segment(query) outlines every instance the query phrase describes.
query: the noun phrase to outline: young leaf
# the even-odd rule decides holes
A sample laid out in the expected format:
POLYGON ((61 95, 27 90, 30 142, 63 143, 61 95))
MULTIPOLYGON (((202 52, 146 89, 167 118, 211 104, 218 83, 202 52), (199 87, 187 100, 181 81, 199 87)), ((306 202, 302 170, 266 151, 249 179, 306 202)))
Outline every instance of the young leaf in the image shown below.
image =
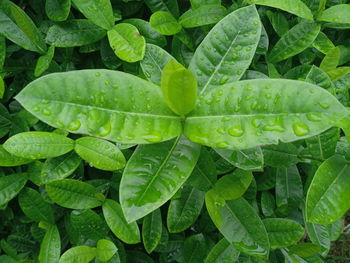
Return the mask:
POLYGON ((161 87, 163 92, 163 96, 169 107, 174 112, 179 115, 183 116, 187 114, 192 111, 194 107, 196 102, 197 92, 197 82, 194 75, 190 71, 174 60, 171 60, 164 68, 162 72, 161 83, 161 87))
POLYGON ((43 55, 38 58, 36 66, 34 72, 34 76, 37 77, 38 77, 48 69, 53 58, 54 54, 55 47, 54 46, 50 46, 47 52, 43 55))
POLYGON ((42 241, 40 246, 40 250, 38 258, 40 263, 52 262, 53 263, 58 263, 59 261, 60 256, 61 252, 61 240, 60 235, 58 229, 56 225, 49 225, 49 226, 42 241))
POLYGON ((321 52, 325 54, 335 47, 335 46, 331 40, 327 37, 327 35, 322 32, 320 32, 317 37, 312 44, 312 46, 321 52))
POLYGON ((70 12, 71 4, 71 0, 46 0, 45 3, 45 11, 50 20, 57 21, 63 21, 67 19, 70 12))
POLYGON ((192 59, 189 67, 190 71, 194 73, 198 82, 198 88, 202 93, 206 92, 215 87, 220 86, 226 83, 230 83, 239 80, 250 65, 260 39, 261 31, 261 23, 256 9, 253 5, 247 7, 241 8, 228 15, 215 25, 211 31, 207 35, 197 49, 192 59))
MULTIPOLYGON (((74 141, 62 135, 46 132, 24 132, 15 135, 11 137, 4 143, 3 147, 9 152, 17 156, 24 158, 36 159, 51 158, 62 155, 70 151, 74 148, 74 141)), ((47 109, 43 109, 43 114, 48 111, 47 109)))
POLYGON ((104 239, 100 239, 97 243, 97 251, 96 249, 98 259, 105 262, 110 260, 117 251, 118 249, 112 241, 104 239))
POLYGON ((160 209, 157 209, 148 215, 144 217, 143 223, 142 226, 142 238, 145 249, 149 254, 158 246, 161 239, 162 231, 162 221, 160 209))
POLYGON ((92 137, 82 137, 75 141, 75 147, 74 149, 81 158, 90 163, 90 165, 102 170, 112 171, 120 169, 124 167, 126 163, 125 157, 124 157, 123 153, 119 150, 117 146, 110 142, 92 137))
POLYGON ((199 7, 196 9, 191 9, 182 14, 179 19, 179 23, 185 28, 189 28, 198 27, 206 25, 214 24, 221 20, 227 13, 227 12, 226 8, 220 5, 213 4, 215 5, 203 5, 199 7))
POLYGON ((144 37, 140 35, 136 27, 130 24, 125 23, 121 23, 116 25, 107 33, 109 42, 111 47, 116 55, 121 59, 128 62, 136 62, 142 60, 145 54, 146 42, 144 37))
POLYGON ((84 209, 93 208, 102 205, 104 197, 96 188, 91 185, 87 183, 76 180, 70 179, 62 179, 64 180, 55 181, 50 183, 46 185, 46 190, 49 197, 55 202, 59 205, 67 208, 76 209, 84 209))
POLYGON ((231 244, 224 238, 223 238, 211 249, 208 255, 205 260, 205 263, 213 263, 232 262, 236 262, 239 256, 240 252, 231 244))
POLYGON ((102 208, 104 217, 108 225, 111 230, 119 239, 128 244, 135 244, 140 242, 140 233, 136 222, 128 223, 125 218, 121 207, 118 203, 112 200, 108 199, 104 202, 102 208))
POLYGON ((77 246, 69 249, 62 255, 59 261, 59 263, 73 263, 77 262, 82 263, 89 263, 97 254, 96 248, 91 247, 87 246, 77 246))
POLYGON ((340 49, 337 47, 335 47, 327 52, 326 56, 325 56, 320 65, 320 69, 324 70, 326 72, 336 69, 336 68, 339 64, 340 56, 340 49))
POLYGON ((192 141, 216 148, 247 149, 266 144, 276 144, 280 141, 289 142, 316 135, 330 128, 336 122, 342 119, 348 114, 346 109, 332 96, 326 91, 314 85, 299 81, 263 79, 242 81, 226 85, 219 89, 210 91, 200 100, 195 109, 186 119, 184 130, 185 135, 192 141))
POLYGON ((339 23, 350 23, 350 5, 348 4, 337 4, 339 5, 335 5, 323 11, 321 15, 319 16, 318 16, 317 20, 321 21, 339 23))
POLYGON ((5 204, 12 199, 19 193, 26 183, 28 178, 27 179, 27 174, 20 173, 16 173, 6 176, 4 176, 0 177, 0 205, 4 205, 5 204))
POLYGON ((13 155, 4 149, 2 145, 0 145, 0 166, 4 167, 11 166, 16 166, 26 164, 31 162, 34 160, 30 159, 23 158, 13 155))
POLYGON ((200 146, 191 142, 184 137, 179 137, 174 140, 164 142, 160 144, 146 145, 139 145, 129 160, 125 168, 120 185, 120 201, 127 221, 132 222, 150 213, 162 205, 172 197, 182 185, 190 175, 194 168, 198 159, 200 152, 200 146), (154 156, 150 159, 148 156, 154 156), (147 169, 141 168, 146 166, 147 169))
POLYGON ((16 99, 31 113, 52 126, 65 129, 70 132, 87 134, 119 142, 132 144, 157 142, 173 138, 181 133, 181 121, 166 105, 161 98, 161 90, 153 84, 126 73, 106 70, 82 70, 78 72, 56 73, 45 76, 31 83, 17 95, 16 99), (101 83, 104 84, 104 92, 107 96, 100 92, 101 83), (125 103, 130 97, 135 103, 125 103), (41 110, 45 108, 45 112, 50 111, 50 115, 44 114, 41 110))
POLYGON ((171 13, 164 11, 158 11, 154 13, 153 13, 150 18, 150 24, 152 28, 158 32, 163 35, 173 35, 181 31, 181 26, 174 17, 173 17, 171 13))

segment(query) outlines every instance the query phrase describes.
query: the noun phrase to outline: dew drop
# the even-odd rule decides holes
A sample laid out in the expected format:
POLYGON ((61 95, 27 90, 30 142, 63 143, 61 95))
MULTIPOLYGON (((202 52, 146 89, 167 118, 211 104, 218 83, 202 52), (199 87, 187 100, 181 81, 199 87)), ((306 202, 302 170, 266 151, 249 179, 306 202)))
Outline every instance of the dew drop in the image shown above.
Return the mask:
POLYGON ((225 122, 230 120, 231 118, 229 116, 225 116, 222 118, 222 122, 223 120, 225 122))
POLYGON ((44 99, 40 102, 43 104, 48 104, 50 101, 46 99, 44 99))
POLYGON ((331 106, 329 104, 320 102, 319 104, 323 109, 327 109, 331 106))
POLYGON ((108 122, 105 124, 101 127, 100 127, 99 131, 99 135, 102 136, 108 136, 106 135, 110 134, 111 130, 111 124, 112 123, 108 122))
POLYGON ((265 98, 269 99, 273 96, 269 93, 266 93, 265 96, 265 98))
POLYGON ((148 103, 146 107, 148 111, 152 110, 152 106, 149 104, 148 103))
POLYGON ((214 100, 210 97, 211 98, 207 98, 205 101, 206 104, 211 104, 213 101, 214 100))
POLYGON ((309 132, 309 128, 306 124, 299 122, 300 123, 295 123, 293 126, 293 130, 295 134, 295 135, 300 136, 304 136, 308 134, 309 132))
POLYGON ((96 73, 95 74, 96 77, 100 77, 102 75, 98 72, 96 73))
POLYGON ((75 131, 79 129, 81 125, 80 121, 76 120, 75 120, 71 122, 70 123, 68 127, 69 130, 75 131))
POLYGON ((221 127, 217 129, 217 132, 222 135, 225 134, 225 129, 222 127, 221 127))
POLYGON ((34 112, 40 111, 40 107, 36 106, 35 106, 33 110, 36 111, 34 112))
POLYGON ((242 136, 244 133, 244 131, 242 127, 240 126, 233 126, 235 127, 231 127, 228 131, 231 136, 238 137, 242 136))
POLYGON ((42 111, 44 115, 49 116, 50 116, 52 112, 50 111, 52 110, 47 109, 43 109, 42 111))
POLYGON ((247 48, 246 49, 247 52, 251 51, 251 48, 249 47, 247 48))
POLYGON ((319 113, 309 113, 306 115, 308 120, 313 121, 321 121, 322 119, 322 118, 319 113))
POLYGON ((105 81, 105 85, 108 86, 110 85, 110 83, 107 79, 107 81, 105 81))
POLYGON ((237 45, 234 49, 238 51, 243 49, 242 48, 239 44, 238 47, 237 45))
POLYGON ((254 25, 258 25, 259 23, 256 19, 253 23, 254 25))
POLYGON ((59 120, 57 121, 56 122, 57 127, 62 128, 64 127, 64 125, 62 121, 59 120))
POLYGON ((162 137, 160 133, 155 131, 153 131, 153 133, 149 135, 145 136, 145 140, 149 142, 155 143, 156 142, 160 142, 162 139, 162 137))

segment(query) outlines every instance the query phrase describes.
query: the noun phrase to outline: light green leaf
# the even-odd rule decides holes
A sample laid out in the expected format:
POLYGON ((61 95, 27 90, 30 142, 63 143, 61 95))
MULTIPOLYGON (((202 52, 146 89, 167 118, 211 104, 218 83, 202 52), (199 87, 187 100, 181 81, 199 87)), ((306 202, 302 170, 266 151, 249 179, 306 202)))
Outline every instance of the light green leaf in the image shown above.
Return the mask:
POLYGON ((179 21, 180 24, 185 28, 189 28, 198 27, 206 25, 214 24, 221 20, 227 13, 227 12, 226 8, 220 5, 213 4, 215 5, 202 5, 199 7, 195 9, 190 9, 180 16, 179 21))
POLYGON ((312 181, 307 194, 306 205, 306 215, 307 221, 322 224, 330 224, 338 220, 350 207, 348 200, 350 197, 350 180, 348 174, 350 171, 350 167, 343 156, 338 155, 334 155, 323 163, 321 165, 318 169, 312 181))
POLYGON ((162 221, 160 209, 158 209, 144 217, 143 223, 142 226, 142 238, 145 249, 149 254, 159 245, 161 239, 162 231, 162 221))
POLYGON ((287 247, 291 245, 295 244, 302 238, 304 234, 304 230, 302 226, 296 222, 292 220, 281 218, 271 218, 262 220, 263 223, 267 231, 269 238, 271 249, 275 249, 287 247))
POLYGON ((0 166, 6 167, 9 166, 17 166, 29 163, 33 161, 34 160, 30 159, 23 158, 13 155, 4 149, 2 145, 0 145, 0 166))
POLYGON ((112 6, 110 0, 72 0, 74 4, 85 17, 98 26, 99 26, 107 30, 110 30, 114 25, 115 18, 114 17, 112 6))
POLYGON ((334 155, 335 153, 336 146, 339 138, 340 132, 338 128, 333 128, 319 135, 306 139, 307 151, 307 153, 311 155, 314 158, 321 160, 325 160, 334 155))
POLYGON ((112 241, 104 239, 100 239, 97 243, 97 251, 96 249, 98 259, 102 261, 107 261, 111 259, 118 250, 118 249, 114 243, 112 241))
POLYGON ((301 243, 288 247, 290 254, 295 254, 301 257, 306 258, 310 257, 315 256, 321 252, 321 248, 319 245, 310 243, 301 243))
POLYGON ((0 75, 0 99, 4 97, 3 96, 5 92, 5 85, 4 81, 0 75))
POLYGON ((194 9, 201 7, 203 5, 221 5, 221 0, 190 0, 191 6, 194 9))
POLYGON ((307 222, 305 224, 308 236, 313 244, 316 244, 321 246, 321 255, 324 256, 328 255, 329 249, 330 251, 331 244, 330 233, 329 235, 328 226, 315 223, 311 223, 307 222))
POLYGON ((145 38, 139 34, 139 32, 136 27, 130 24, 125 23, 121 23, 116 25, 107 33, 109 42, 111 47, 116 55, 121 59, 128 62, 135 62, 139 61, 143 59, 145 53, 146 43, 145 38))
POLYGON ((153 13, 150 18, 150 24, 152 28, 158 32, 163 35, 173 35, 181 31, 181 26, 173 16, 171 13, 164 11, 158 11, 154 13, 153 13))
POLYGON ((54 54, 55 47, 54 46, 50 46, 47 52, 43 55, 38 58, 34 72, 34 76, 37 77, 38 77, 48 69, 53 58, 54 54))
POLYGON ((16 99, 30 112, 35 116, 54 127, 61 128, 73 133, 81 133, 123 143, 140 144, 157 142, 170 139, 180 134, 182 129, 179 117, 175 116, 162 99, 161 91, 158 87, 151 83, 126 73, 107 70, 82 70, 63 73, 56 73, 45 76, 31 83, 17 95, 16 99), (124 103, 130 99, 134 103, 124 103), (103 94, 101 88, 101 83, 103 87, 103 94))
POLYGON ((327 35, 322 32, 320 32, 317 37, 312 44, 312 46, 321 52, 325 54, 335 47, 335 46, 331 40, 329 39, 327 35))
POLYGON ((58 229, 56 225, 49 225, 49 226, 41 243, 40 249, 39 256, 38 258, 40 263, 58 263, 59 261, 61 250, 61 242, 60 235, 58 229))
POLYGON ((9 201, 12 199, 19 193, 26 183, 28 178, 27 179, 27 174, 21 173, 16 173, 6 176, 4 176, 0 177, 0 205, 4 205, 9 201))
POLYGON ((320 25, 310 22, 301 22, 293 27, 286 33, 282 37, 275 45, 270 52, 268 58, 269 62, 274 63, 281 61, 296 55, 300 53, 310 46, 314 41, 318 35, 320 31, 320 25))
POLYGON ((326 72, 336 69, 337 65, 338 66, 340 58, 340 49, 337 47, 334 48, 328 51, 326 55, 321 62, 320 67, 320 69, 324 70, 326 72))
POLYGON ((280 9, 290 13, 309 20, 313 20, 313 15, 310 9, 306 6, 302 0, 254 0, 250 0, 248 1, 252 4, 263 5, 272 7, 280 9))
POLYGON ((70 12, 71 4, 71 0, 46 0, 45 3, 45 11, 50 20, 57 21, 63 21, 67 19, 70 12))
POLYGON ((84 209, 93 208, 102 205, 104 197, 96 188, 91 185, 87 183, 76 180, 70 179, 62 179, 64 180, 55 181, 50 183, 46 185, 46 190, 49 197, 55 202, 59 205, 67 208, 76 209, 84 209))
POLYGON ((59 261, 59 263, 89 263, 97 254, 96 248, 91 247, 87 246, 77 246, 69 249, 62 255, 59 261))
POLYGON ((196 102, 197 92, 197 82, 195 77, 193 73, 174 60, 171 60, 164 68, 162 72, 161 83, 161 87, 163 92, 163 96, 169 108, 179 115, 183 116, 187 114, 192 111, 195 106, 196 102))
POLYGON ((289 142, 316 135, 328 129, 348 114, 346 109, 331 95, 327 91, 309 83, 290 80, 282 80, 262 79, 242 81, 226 85, 221 88, 209 92, 200 100, 195 109, 186 119, 184 130, 185 135, 192 141, 216 148, 247 149, 266 144, 276 144, 280 141, 289 142))
POLYGON ((75 141, 75 147, 74 149, 80 157, 86 161, 91 165, 99 169, 103 170, 112 171, 120 169, 124 167, 126 163, 125 157, 124 157, 123 153, 119 150, 117 146, 110 142, 96 138, 92 137, 82 137, 75 141))
POLYGON ((140 233, 136 222, 128 223, 125 218, 121 206, 117 202, 109 199, 107 199, 104 203, 102 207, 104 217, 108 225, 111 230, 119 239, 128 244, 135 244, 140 242, 140 233))
POLYGON ((224 238, 223 238, 210 250, 208 255, 205 260, 205 263, 213 263, 232 262, 236 262, 239 256, 240 252, 231 244, 224 238))
POLYGON ((335 5, 323 11, 321 15, 317 18, 317 20, 322 21, 338 23, 350 23, 350 4, 337 4, 339 5, 335 5))
POLYGON ((206 92, 215 87, 220 86, 226 83, 230 83, 239 80, 249 66, 251 62, 260 39, 261 31, 261 23, 255 6, 249 6, 237 10, 228 15, 214 26, 207 35, 197 49, 190 63, 189 69, 195 74, 198 82, 198 87, 202 93, 206 92))
POLYGON ((179 137, 174 140, 164 142, 160 144, 144 145, 139 145, 129 160, 125 168, 120 185, 120 200, 123 211, 128 222, 134 221, 144 216, 158 208, 171 198, 189 177, 195 166, 200 153, 200 146, 191 142, 184 137, 179 137))
POLYGON ((55 133, 45 132, 24 132, 15 135, 11 137, 4 143, 3 147, 10 153, 23 158, 38 159, 51 158, 62 155, 74 149, 74 141, 64 136, 55 133))

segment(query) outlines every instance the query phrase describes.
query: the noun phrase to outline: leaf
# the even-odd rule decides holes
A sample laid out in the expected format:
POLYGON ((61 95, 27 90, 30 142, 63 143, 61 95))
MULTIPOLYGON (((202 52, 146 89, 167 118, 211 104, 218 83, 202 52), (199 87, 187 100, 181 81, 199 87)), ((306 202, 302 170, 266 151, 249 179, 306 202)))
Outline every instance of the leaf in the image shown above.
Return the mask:
POLYGON ((38 52, 42 54, 46 52, 46 46, 44 41, 40 32, 28 15, 18 6, 14 3, 7 0, 3 0, 0 4, 0 34, 4 36, 16 44, 28 50, 38 52))
POLYGON ((162 72, 164 68, 171 60, 175 60, 175 58, 166 51, 163 49, 155 45, 150 44, 146 44, 146 49, 144 58, 140 61, 140 65, 143 72, 147 79, 155 84, 160 86, 162 74, 162 72))
POLYGON ((236 262, 239 256, 240 252, 231 244, 224 238, 223 238, 211 249, 208 255, 205 260, 205 263, 213 263, 232 262, 236 262))
POLYGON ((225 200, 231 200, 236 199, 240 197, 245 193, 252 181, 253 177, 252 172, 238 169, 237 169, 232 173, 224 176, 219 179, 216 183, 214 187, 214 190, 219 196, 225 200))
POLYGON ((3 96, 5 92, 5 84, 1 76, 0 77, 0 99, 4 97, 3 96))
POLYGON ((323 252, 319 253, 323 256, 327 255, 329 251, 331 246, 331 242, 329 232, 327 226, 325 225, 318 224, 314 223, 310 223, 306 222, 305 224, 308 235, 308 236, 313 244, 316 244, 321 246, 321 251, 323 252))
POLYGON ((179 115, 183 116, 187 114, 192 111, 195 106, 196 102, 197 92, 197 82, 195 77, 193 73, 174 60, 171 60, 164 68, 162 72, 161 83, 161 87, 163 92, 163 96, 167 104, 172 111, 179 115))
POLYGON ((101 205, 103 200, 103 195, 94 187, 87 183, 72 179, 62 179, 64 180, 55 181, 50 183, 46 185, 46 190, 48 195, 53 201, 59 205, 67 208, 76 209, 84 209, 93 208, 101 205))
POLYGON ((77 246, 69 249, 62 255, 59 261, 59 263, 73 263, 77 262, 82 263, 89 263, 97 254, 96 248, 91 247, 87 246, 77 246))
POLYGON ((264 216, 267 217, 275 217, 275 208, 276 204, 274 196, 269 191, 265 191, 261 193, 261 210, 264 216))
POLYGON ((38 159, 51 158, 62 155, 70 151, 74 148, 74 141, 62 135, 57 134, 48 132, 24 132, 15 135, 11 137, 4 143, 3 147, 10 153, 23 158, 38 159))
POLYGON ((152 28, 158 32, 163 35, 173 35, 181 31, 181 26, 173 16, 171 13, 164 11, 158 11, 154 13, 153 13, 150 18, 150 24, 152 28))
POLYGON ((54 55, 55 48, 54 46, 50 46, 46 54, 43 55, 38 58, 34 72, 34 76, 37 77, 38 77, 48 69, 52 60, 54 55))
POLYGON ((260 39, 261 31, 261 23, 255 6, 248 6, 237 10, 228 15, 215 25, 211 31, 207 35, 196 50, 190 64, 189 68, 195 75, 198 82, 198 87, 201 92, 204 93, 215 87, 220 86, 226 83, 230 83, 239 80, 249 66, 251 62, 260 39))
POLYGON ((46 0, 45 3, 45 11, 50 20, 57 21, 63 21, 67 19, 69 15, 71 6, 71 0, 46 0))
POLYGON ((98 26, 99 26, 107 30, 111 30, 114 25, 115 19, 113 12, 112 6, 110 0, 72 0, 74 4, 85 17, 98 26))
POLYGON ((52 262, 53 263, 58 263, 59 261, 61 250, 61 240, 60 235, 58 229, 56 225, 49 225, 49 226, 41 243, 40 250, 38 258, 40 263, 52 262))
POLYGON ((112 241, 104 239, 100 239, 97 243, 97 251, 96 249, 98 259, 102 261, 106 261, 110 260, 117 251, 118 250, 114 243, 112 241))
POLYGON ((195 109, 186 119, 183 133, 192 141, 212 147, 238 150, 247 149, 262 145, 275 144, 279 142, 290 142, 316 135, 330 128, 335 123, 347 115, 346 109, 332 96, 325 90, 311 84, 299 81, 285 80, 262 79, 242 81, 226 85, 208 93, 200 100, 195 109))
POLYGON ((343 23, 350 23, 350 5, 348 4, 337 4, 339 5, 335 5, 323 11, 321 15, 319 16, 318 16, 317 20, 322 21, 328 22, 343 23))
POLYGON ((12 199, 19 193, 26 183, 28 178, 26 174, 22 173, 16 173, 6 176, 4 176, 0 177, 0 205, 4 205, 12 199))
POLYGON ((322 32, 320 32, 317 37, 312 44, 312 46, 316 48, 318 50, 324 54, 325 54, 335 47, 335 46, 331 40, 327 37, 327 35, 322 32))
POLYGON ((125 23, 121 23, 116 25, 107 33, 109 42, 111 47, 116 55, 121 59, 128 62, 136 62, 142 60, 145 54, 146 42, 144 37, 140 35, 136 27, 130 24, 125 23))
POLYGON ((290 13, 309 20, 313 20, 313 15, 310 9, 304 4, 302 0, 282 0, 284 1, 276 0, 249 0, 250 4, 255 4, 267 6, 277 8, 290 13))
POLYGON ((142 227, 142 238, 145 249, 149 254, 158 246, 161 239, 162 231, 162 221, 160 209, 157 209, 148 215, 144 217, 142 227))
POLYGON ((120 169, 124 167, 126 163, 125 157, 124 157, 123 153, 119 150, 117 146, 110 142, 103 140, 91 137, 82 137, 75 141, 75 147, 74 149, 80 157, 86 161, 91 165, 99 169, 103 170, 112 171, 120 169))
POLYGON ((197 219, 201 212, 203 205, 204 201, 205 193, 195 188, 190 187, 186 187, 181 190, 181 196, 177 199, 171 200, 167 216, 167 226, 170 233, 178 233, 183 231, 190 227, 197 219))
POLYGON ((321 248, 319 245, 310 243, 300 243, 289 247, 289 251, 291 254, 295 254, 301 257, 306 258, 310 257, 315 256, 321 252, 321 248))
POLYGON ((84 19, 76 19, 72 20, 68 20, 52 26, 49 29, 46 36, 46 41, 47 43, 56 47, 71 47, 82 46, 90 44, 95 42, 103 38, 106 34, 105 30, 95 25, 88 20, 84 19))
POLYGON ((345 159, 344 156, 334 155, 321 164, 313 178, 307 194, 306 203, 306 217, 308 222, 323 224, 330 224, 338 220, 350 207, 348 202, 349 194, 350 181, 347 175, 350 168, 345 159))
POLYGON ((340 49, 337 47, 336 47, 327 52, 327 53, 323 60, 321 61, 320 68, 326 72, 336 69, 337 65, 338 66, 340 58, 340 49))
POLYGON ((2 36, 0 36, 0 72, 2 72, 6 57, 6 38, 2 36))
POLYGON ((183 262, 188 262, 199 263, 203 262, 203 258, 205 258, 206 254, 206 242, 205 238, 203 234, 198 234, 190 236, 186 239, 184 243, 183 256, 183 262))
POLYGON ((0 166, 4 167, 11 166, 16 166, 26 164, 31 162, 34 160, 30 159, 22 158, 11 154, 4 149, 3 145, 0 145, 0 166))
POLYGON ((310 46, 314 41, 318 35, 320 31, 320 25, 310 22, 301 22, 293 27, 286 33, 282 37, 275 45, 270 52, 268 58, 269 62, 274 63, 287 59, 300 53, 310 46))
POLYGON ((337 128, 333 128, 319 135, 306 139, 307 151, 312 157, 321 160, 325 160, 334 155, 335 153, 336 145, 339 138, 339 129, 337 128))
POLYGON ((202 5, 199 7, 195 9, 190 9, 181 15, 179 19, 179 23, 185 28, 189 28, 198 27, 206 25, 214 24, 220 21, 227 13, 227 12, 226 8, 220 5, 213 4, 215 5, 202 5))
POLYGON ((334 86, 332 81, 325 71, 315 66, 312 66, 311 70, 310 70, 305 79, 305 81, 319 86, 327 90, 332 94, 334 95, 335 93, 334 86))
POLYGON ((291 143, 285 144, 281 143, 277 145, 272 145, 263 147, 264 159, 265 165, 271 166, 272 167, 287 168, 298 163, 300 160, 298 156, 299 152, 298 148, 292 144, 291 143))
POLYGON ((173 138, 181 133, 181 123, 179 117, 175 116, 162 100, 160 87, 123 72, 104 70, 82 70, 63 73, 54 73, 41 78, 31 83, 17 95, 16 99, 31 113, 52 126, 65 129, 73 133, 81 133, 104 138, 109 140, 133 144, 157 142, 173 138), (51 111, 51 115, 45 115, 42 110, 51 111), (130 98, 136 103, 124 103, 130 98), (101 83, 104 84, 104 93, 101 93, 101 83), (47 85, 51 89, 46 89, 47 85))
POLYGON ((171 198, 189 177, 195 166, 200 153, 200 146, 192 143, 184 137, 179 137, 174 140, 164 142, 160 144, 146 145, 139 145, 129 160, 123 174, 120 185, 120 200, 126 220, 132 222, 144 216, 158 208, 171 198))
POLYGON ((135 244, 140 242, 140 233, 136 222, 128 223, 125 218, 121 207, 118 203, 112 200, 108 199, 104 202, 102 208, 104 217, 108 225, 111 230, 119 239, 128 244, 135 244))
POLYGON ((53 210, 50 204, 46 202, 40 194, 32 188, 26 187, 21 192, 18 198, 19 204, 22 210, 26 216, 33 220, 37 222, 43 221, 52 224, 54 224, 54 217, 53 210))
POLYGON ((179 9, 178 4, 176 0, 144 0, 145 3, 153 13, 157 12, 158 11, 164 11, 169 12, 176 17, 178 17, 179 13, 179 9))
POLYGON ((275 249, 287 247, 291 245, 295 244, 302 238, 304 234, 304 230, 302 226, 296 222, 292 220, 281 218, 271 218, 262 220, 267 231, 269 238, 271 249, 275 249))

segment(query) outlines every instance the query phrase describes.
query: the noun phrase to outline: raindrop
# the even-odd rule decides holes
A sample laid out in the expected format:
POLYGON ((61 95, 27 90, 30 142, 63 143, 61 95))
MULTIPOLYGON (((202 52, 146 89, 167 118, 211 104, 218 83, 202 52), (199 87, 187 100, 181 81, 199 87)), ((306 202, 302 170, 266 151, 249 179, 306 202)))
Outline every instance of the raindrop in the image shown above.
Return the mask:
POLYGON ((112 123, 108 122, 105 124, 101 127, 100 127, 99 131, 99 135, 102 136, 108 136, 106 135, 110 134, 111 130, 111 124, 112 123))
POLYGON ((301 122, 297 123, 296 122, 293 126, 293 130, 295 134, 295 135, 300 136, 304 136, 308 134, 309 132, 309 127, 305 124, 301 122))
POLYGON ((231 127, 228 132, 229 132, 230 135, 235 137, 239 137, 243 135, 244 133, 244 131, 242 127, 240 126, 233 126, 235 127, 231 127))
POLYGON ((50 101, 46 99, 44 99, 40 102, 43 104, 48 104, 50 101))
POLYGON ((95 75, 96 77, 100 77, 101 75, 98 71, 95 75))
POLYGON ((44 115, 49 116, 51 115, 51 110, 47 109, 43 109, 42 111, 44 115))
POLYGON ((313 121, 321 121, 322 119, 321 115, 318 113, 309 113, 306 115, 308 120, 313 121))
POLYGON ((225 129, 222 127, 221 127, 217 129, 217 132, 222 135, 225 134, 225 129))
POLYGON ((71 122, 68 127, 69 130, 75 131, 79 129, 81 125, 80 121, 76 120, 75 120, 71 122))
POLYGON ((34 112, 40 111, 40 107, 36 106, 35 106, 33 110, 36 111, 34 112))
POLYGON ((331 106, 329 104, 320 102, 319 104, 323 109, 327 109, 331 106))

